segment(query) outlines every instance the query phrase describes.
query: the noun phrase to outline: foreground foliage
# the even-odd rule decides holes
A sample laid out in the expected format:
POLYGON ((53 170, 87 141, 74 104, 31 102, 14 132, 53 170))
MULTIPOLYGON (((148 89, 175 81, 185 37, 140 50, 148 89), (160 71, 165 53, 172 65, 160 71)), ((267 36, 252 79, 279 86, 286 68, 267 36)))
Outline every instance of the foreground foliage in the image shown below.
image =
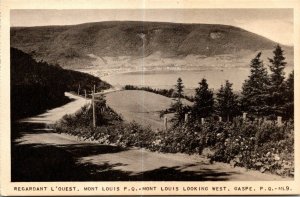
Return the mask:
MULTIPOLYGON (((128 123, 123 122, 121 117, 117 114, 109 107, 105 107, 104 110, 98 110, 96 111, 97 123, 97 127, 93 129, 92 122, 92 109, 85 105, 80 111, 73 115, 65 115, 61 121, 60 121, 54 126, 57 132, 62 133, 66 133, 77 136, 87 139, 97 140, 100 144, 113 144, 124 147, 136 146, 137 147, 149 147, 154 139, 153 133, 150 128, 145 128, 141 126, 134 122, 128 123)), ((97 103, 96 108, 99 109, 101 107, 97 103)))
POLYGON ((284 176, 294 176, 294 135, 293 122, 286 122, 283 126, 278 126, 273 122, 244 121, 240 118, 236 118, 233 122, 219 122, 213 119, 209 120, 202 125, 200 122, 189 122, 165 131, 154 132, 149 128, 143 127, 134 122, 130 123, 126 123, 122 121, 121 117, 108 107, 103 111, 97 111, 97 117, 103 117, 97 120, 98 126, 94 129, 91 124, 91 108, 85 107, 74 115, 67 115, 59 122, 55 126, 57 132, 70 134, 88 139, 95 140, 102 144, 112 144, 124 147, 143 147, 153 151, 173 153, 201 154, 206 147, 211 150, 210 158, 212 162, 216 161, 229 163, 233 166, 239 166, 264 172, 269 172, 284 176))

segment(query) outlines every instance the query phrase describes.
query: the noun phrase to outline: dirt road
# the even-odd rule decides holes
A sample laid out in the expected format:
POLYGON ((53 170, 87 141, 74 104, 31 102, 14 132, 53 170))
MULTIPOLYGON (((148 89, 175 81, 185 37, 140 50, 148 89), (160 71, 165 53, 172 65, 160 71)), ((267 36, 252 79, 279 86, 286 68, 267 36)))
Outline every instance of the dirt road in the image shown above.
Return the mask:
POLYGON ((82 141, 76 137, 64 134, 52 133, 54 132, 46 128, 46 124, 52 123, 58 120, 66 113, 74 113, 83 105, 87 102, 82 98, 68 94, 67 96, 75 100, 61 107, 51 110, 44 114, 24 120, 14 129, 18 129, 21 134, 12 144, 12 181, 119 181, 133 181, 137 180, 152 181, 235 181, 289 180, 278 176, 265 174, 255 171, 248 171, 242 168, 233 168, 226 164, 218 163, 210 164, 206 158, 197 155, 175 154, 164 154, 136 148, 124 149, 119 147, 99 144, 100 143, 82 141))
POLYGON ((55 108, 44 113, 33 117, 27 118, 20 120, 20 122, 27 123, 37 123, 50 124, 54 123, 62 118, 64 115, 69 114, 73 114, 85 105, 90 104, 91 101, 75 95, 69 93, 65 93, 65 96, 69 97, 72 101, 72 102, 67 103, 67 104, 57 108, 55 108))

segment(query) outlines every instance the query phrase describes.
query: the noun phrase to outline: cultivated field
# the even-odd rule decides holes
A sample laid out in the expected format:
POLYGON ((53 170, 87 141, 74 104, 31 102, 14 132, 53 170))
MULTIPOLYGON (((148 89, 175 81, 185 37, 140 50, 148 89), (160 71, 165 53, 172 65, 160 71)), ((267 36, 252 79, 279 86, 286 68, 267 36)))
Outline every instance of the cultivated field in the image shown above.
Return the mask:
MULTIPOLYGON (((151 128, 156 129, 163 129, 163 119, 159 117, 159 112, 166 109, 170 107, 171 103, 175 102, 173 99, 160 95, 144 91, 136 90, 125 90, 123 91, 113 92, 106 95, 107 104, 118 113, 122 115, 123 119, 127 121, 134 121, 144 126, 151 125, 151 128)), ((182 102, 187 105, 191 105, 192 103, 186 100, 182 102)))

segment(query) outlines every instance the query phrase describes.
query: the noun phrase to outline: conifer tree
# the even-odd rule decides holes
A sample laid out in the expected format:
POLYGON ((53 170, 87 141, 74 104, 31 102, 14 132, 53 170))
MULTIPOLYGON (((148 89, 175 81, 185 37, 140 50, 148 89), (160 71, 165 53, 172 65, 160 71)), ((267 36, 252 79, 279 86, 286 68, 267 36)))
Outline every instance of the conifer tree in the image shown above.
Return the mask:
POLYGON ((282 85, 285 78, 284 75, 284 69, 287 63, 285 61, 284 62, 285 58, 283 55, 283 51, 280 46, 278 44, 273 52, 274 55, 273 58, 274 59, 268 58, 271 64, 269 67, 270 67, 271 74, 270 77, 271 81, 270 81, 272 86, 276 86, 278 88, 282 85))
POLYGON ((268 58, 271 64, 269 67, 271 72, 270 77, 270 82, 269 91, 270 95, 269 100, 270 108, 273 114, 276 115, 284 115, 284 111, 285 99, 284 100, 285 94, 285 85, 286 85, 284 81, 285 77, 284 76, 284 69, 286 65, 285 58, 283 55, 283 51, 280 46, 281 45, 277 45, 273 52, 274 55, 272 59, 268 58))
POLYGON ((194 104, 192 108, 192 114, 193 118, 204 118, 210 116, 214 113, 214 104, 213 93, 208 87, 207 80, 203 78, 201 82, 200 81, 199 86, 196 90, 194 101, 194 104))
POLYGON ((267 71, 263 64, 262 60, 260 59, 261 55, 261 52, 259 52, 254 59, 251 60, 250 67, 250 74, 243 84, 242 89, 242 96, 241 98, 242 110, 257 115, 265 115, 269 114, 268 96, 268 83, 269 85, 268 75, 267 71))
POLYGON ((181 78, 178 78, 177 83, 175 87, 177 96, 177 102, 180 103, 181 103, 181 98, 185 96, 183 96, 184 89, 183 91, 184 86, 181 78))
POLYGON ((234 85, 227 80, 226 81, 225 86, 221 85, 221 88, 220 88, 218 93, 217 94, 216 110, 218 114, 222 117, 226 118, 228 122, 230 119, 230 118, 237 115, 239 111, 238 106, 238 96, 232 92, 232 85, 234 85))
POLYGON ((285 112, 285 116, 288 120, 290 118, 294 118, 294 71, 292 71, 289 75, 289 76, 285 83, 286 83, 285 99, 285 103, 284 107, 286 114, 285 112))
POLYGON ((176 96, 176 100, 175 104, 172 104, 171 108, 175 109, 175 114, 173 119, 172 120, 174 126, 178 126, 179 124, 183 122, 184 118, 184 112, 183 108, 184 108, 182 103, 181 98, 183 98, 183 94, 184 90, 183 89, 184 87, 183 82, 181 78, 178 78, 177 83, 175 86, 176 96))

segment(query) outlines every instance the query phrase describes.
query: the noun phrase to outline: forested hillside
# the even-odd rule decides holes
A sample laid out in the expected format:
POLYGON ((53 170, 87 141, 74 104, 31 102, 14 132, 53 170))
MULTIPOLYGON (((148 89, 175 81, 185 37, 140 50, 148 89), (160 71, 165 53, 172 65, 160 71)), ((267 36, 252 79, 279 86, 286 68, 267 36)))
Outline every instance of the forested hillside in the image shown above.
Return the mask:
POLYGON ((79 85, 81 92, 85 89, 89 92, 95 84, 97 90, 106 89, 110 87, 110 85, 96 77, 92 76, 88 74, 82 73, 76 71, 66 70, 57 65, 51 65, 45 62, 37 62, 29 55, 15 48, 11 48, 11 107, 12 119, 29 116, 50 108, 61 104, 67 101, 64 95, 64 92, 69 91, 78 91, 79 85))

